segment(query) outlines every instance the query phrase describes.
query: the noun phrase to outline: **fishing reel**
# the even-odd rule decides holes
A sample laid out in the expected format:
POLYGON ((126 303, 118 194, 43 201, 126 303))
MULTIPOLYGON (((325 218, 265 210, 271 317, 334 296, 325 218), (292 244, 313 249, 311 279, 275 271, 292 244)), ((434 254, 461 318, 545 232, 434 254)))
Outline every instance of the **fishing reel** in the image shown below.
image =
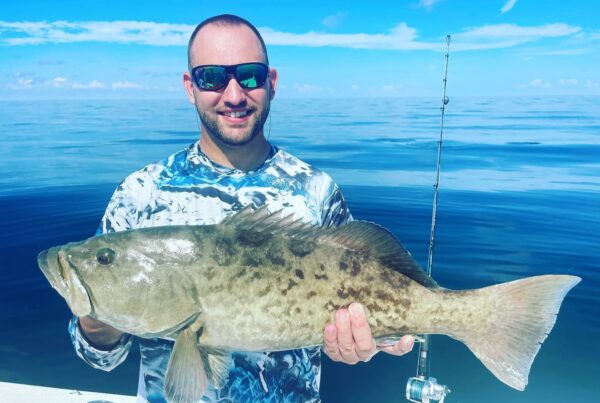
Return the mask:
POLYGON ((408 379, 406 389, 406 397, 408 401, 418 403, 428 403, 431 401, 438 401, 442 403, 450 390, 447 386, 438 384, 436 379, 432 377, 424 378, 426 377, 412 377, 408 379))

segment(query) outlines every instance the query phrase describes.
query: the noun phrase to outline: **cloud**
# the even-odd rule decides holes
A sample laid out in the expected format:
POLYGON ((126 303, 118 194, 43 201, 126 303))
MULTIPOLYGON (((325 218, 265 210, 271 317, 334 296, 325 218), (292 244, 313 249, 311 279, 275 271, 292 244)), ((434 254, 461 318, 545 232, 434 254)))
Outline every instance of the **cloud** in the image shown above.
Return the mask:
POLYGON ((588 53, 590 53, 590 49, 586 48, 574 48, 572 49, 553 50, 533 51, 531 54, 538 56, 573 56, 582 55, 588 53))
MULTIPOLYGON (((69 22, 65 21, 45 22, 0 22, 0 42, 9 45, 29 45, 47 43, 95 42, 164 46, 186 46, 188 38, 194 27, 193 25, 132 21, 117 21, 69 22)), ((406 51, 417 50, 441 51, 446 48, 441 38, 431 41, 419 40, 416 29, 402 22, 383 33, 348 33, 340 34, 311 31, 302 33, 296 33, 280 31, 267 27, 259 28, 269 46, 337 47, 359 49, 400 50, 406 51)), ((467 28, 453 35, 452 51, 463 51, 505 48, 549 38, 567 37, 581 33, 582 28, 562 23, 533 26, 521 26, 513 24, 498 24, 467 28)), ((433 5, 434 1, 430 0, 428 4, 433 5)))
POLYGON ((100 21, 78 22, 59 21, 49 22, 12 22, 0 21, 0 31, 2 42, 11 45, 30 45, 46 43, 100 42, 123 43, 133 43, 146 45, 165 46, 186 45, 189 37, 195 27, 194 25, 133 21, 100 21))
POLYGON ((585 83, 586 88, 591 89, 596 89, 600 88, 600 84, 591 80, 587 79, 585 83))
POLYGON ((542 80, 543 79, 535 79, 531 81, 529 85, 532 87, 537 88, 552 88, 552 84, 550 82, 542 80))
POLYGON ((330 28, 330 29, 335 28, 340 25, 341 22, 348 16, 348 12, 338 12, 338 13, 325 17, 321 22, 325 27, 330 28))
POLYGON ((429 11, 433 6, 441 0, 419 0, 419 3, 416 5, 419 7, 424 8, 429 11))
POLYGON ((513 24, 498 24, 469 28, 460 33, 453 35, 454 50, 476 50, 500 48, 505 48, 549 38, 568 37, 581 31, 580 27, 570 25, 562 23, 549 24, 536 26, 520 26, 513 24))
POLYGON ((292 86, 297 93, 305 95, 310 94, 314 94, 323 92, 324 88, 323 87, 305 83, 301 84, 296 83, 292 86))
POLYGON ((519 0, 508 0, 501 9, 501 14, 503 14, 511 10, 517 2, 519 0))
POLYGON ((74 83, 71 88, 80 89, 101 89, 105 88, 105 84, 102 82, 95 80, 91 80, 89 83, 85 84, 74 83))
POLYGON ((137 90, 145 89, 145 87, 139 84, 130 82, 128 81, 120 81, 112 84, 112 89, 114 90, 129 89, 139 89, 137 90))
POLYGON ((268 28, 261 28, 260 31, 268 45, 295 46, 318 47, 327 46, 360 49, 378 49, 399 50, 422 49, 434 49, 440 46, 436 43, 429 43, 416 41, 417 34, 415 29, 410 27, 404 23, 400 23, 384 34, 369 34, 363 33, 343 34, 327 33, 311 31, 304 33, 294 33, 278 31, 268 28))
POLYGON ((27 78, 27 79, 23 78, 19 78, 16 83, 9 83, 8 86, 10 89, 17 90, 30 89, 34 83, 35 80, 31 78, 27 78))
POLYGON ((518 88, 525 89, 529 88, 546 89, 551 89, 557 87, 575 87, 580 88, 584 87, 588 89, 596 89, 600 88, 600 84, 589 79, 585 80, 581 80, 574 78, 567 78, 559 79, 553 82, 547 81, 537 78, 526 84, 522 84, 518 86, 518 88))
POLYGON ((52 80, 51 81, 52 86, 56 88, 64 88, 68 86, 67 79, 63 77, 57 77, 52 80))
POLYGON ((102 89, 106 87, 104 83, 100 81, 96 80, 92 80, 87 83, 80 83, 76 81, 72 81, 64 77, 58 76, 53 79, 46 82, 45 84, 55 88, 68 89, 102 89))
POLYGON ((401 84, 386 84, 381 86, 381 91, 384 93, 394 93, 403 88, 403 85, 401 84))
POLYGON ((558 81, 561 86, 574 86, 578 85, 579 81, 576 79, 573 78, 569 79, 559 79, 558 81))

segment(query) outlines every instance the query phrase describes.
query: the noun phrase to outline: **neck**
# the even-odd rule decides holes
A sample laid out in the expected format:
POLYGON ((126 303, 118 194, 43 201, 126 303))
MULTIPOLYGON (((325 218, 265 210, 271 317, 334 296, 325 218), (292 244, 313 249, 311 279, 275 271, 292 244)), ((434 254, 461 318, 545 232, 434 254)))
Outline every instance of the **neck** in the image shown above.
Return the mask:
POLYGON ((251 142, 238 146, 234 146, 226 144, 212 138, 210 135, 203 132, 200 141, 200 147, 202 152, 213 161, 226 167, 238 169, 244 171, 249 171, 258 168, 266 159, 270 151, 271 146, 262 133, 256 136, 251 142))

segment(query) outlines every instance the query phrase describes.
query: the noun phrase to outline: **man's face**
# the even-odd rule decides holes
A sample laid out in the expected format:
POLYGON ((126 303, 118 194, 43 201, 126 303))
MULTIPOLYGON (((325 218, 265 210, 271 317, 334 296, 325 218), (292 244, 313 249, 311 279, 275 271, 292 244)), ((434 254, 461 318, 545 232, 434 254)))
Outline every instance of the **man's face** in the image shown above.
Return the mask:
MULTIPOLYGON (((202 133, 208 135, 214 140, 229 146, 239 146, 249 143, 260 134, 262 135, 263 126, 269 113, 270 101, 274 94, 277 76, 275 69, 270 69, 267 81, 262 87, 254 89, 242 89, 233 76, 229 81, 226 87, 218 91, 206 91, 200 90, 192 83, 188 72, 184 76, 184 84, 191 102, 195 104, 202 123, 202 133)), ((259 40, 251 29, 243 25, 223 25, 209 24, 199 31, 192 45, 191 67, 202 65, 232 65, 250 62, 265 62, 265 57, 259 40)))

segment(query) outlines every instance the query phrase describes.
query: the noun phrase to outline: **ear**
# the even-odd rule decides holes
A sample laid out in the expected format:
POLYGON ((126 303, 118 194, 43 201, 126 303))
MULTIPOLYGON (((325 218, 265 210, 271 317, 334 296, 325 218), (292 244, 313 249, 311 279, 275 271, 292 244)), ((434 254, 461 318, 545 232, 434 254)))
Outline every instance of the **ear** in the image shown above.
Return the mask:
POLYGON ((274 97, 276 92, 276 88, 278 79, 278 73, 276 69, 274 68, 269 68, 268 81, 269 79, 270 85, 270 92, 269 96, 271 101, 274 97))
POLYGON ((194 86, 193 81, 189 72, 187 72, 187 71, 183 73, 182 82, 190 103, 195 105, 194 86))

